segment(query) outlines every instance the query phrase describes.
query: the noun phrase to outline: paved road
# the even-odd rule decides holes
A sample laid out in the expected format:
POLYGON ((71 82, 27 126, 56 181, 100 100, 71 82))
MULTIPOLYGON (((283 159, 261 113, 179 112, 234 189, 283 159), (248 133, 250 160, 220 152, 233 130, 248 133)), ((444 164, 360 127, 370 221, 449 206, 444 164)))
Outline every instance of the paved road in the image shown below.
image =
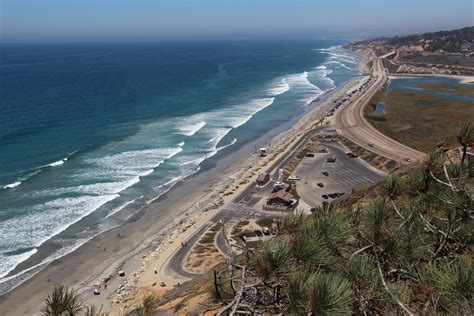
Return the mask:
MULTIPOLYGON (((179 248, 179 250, 174 253, 166 263, 164 268, 168 274, 191 278, 199 274, 190 272, 184 269, 184 265, 187 257, 195 244, 206 231, 216 223, 221 222, 228 222, 234 218, 244 218, 250 215, 251 211, 247 208, 232 204, 223 209, 218 213, 208 222, 192 235, 186 242, 187 246, 179 248)), ((225 249, 225 245, 221 242, 219 244, 220 248, 225 249)))
POLYGON ((385 135, 373 127, 364 117, 364 108, 369 102, 378 90, 382 88, 387 79, 385 71, 379 58, 375 58, 373 69, 373 75, 375 79, 370 85, 352 97, 350 101, 339 109, 335 114, 332 123, 339 133, 353 142, 362 147, 377 154, 404 164, 414 164, 425 156, 425 154, 400 143, 393 139, 385 135), (374 146, 369 146, 370 142, 374 146))
POLYGON ((321 195, 331 193, 340 192, 349 193, 354 187, 367 186, 376 183, 383 177, 383 173, 373 168, 358 158, 350 158, 345 155, 345 148, 338 143, 328 142, 322 142, 320 147, 327 149, 329 153, 319 153, 312 157, 305 157, 292 174, 301 176, 301 180, 297 182, 297 190, 302 200, 312 207, 321 205, 323 201, 329 201, 333 199, 323 199, 321 195), (325 160, 330 156, 336 157, 336 163, 329 163, 325 160), (328 177, 322 174, 323 171, 328 172, 328 177), (319 187, 317 183, 323 183, 324 187, 319 187))

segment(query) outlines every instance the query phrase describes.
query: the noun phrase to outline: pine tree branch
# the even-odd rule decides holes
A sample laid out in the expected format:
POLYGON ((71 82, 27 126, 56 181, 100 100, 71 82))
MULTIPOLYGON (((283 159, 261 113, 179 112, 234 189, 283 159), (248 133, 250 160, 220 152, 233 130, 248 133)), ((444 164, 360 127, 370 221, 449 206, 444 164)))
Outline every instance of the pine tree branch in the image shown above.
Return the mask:
POLYGON ((461 184, 461 177, 464 165, 465 158, 467 153, 467 144, 466 144, 462 146, 462 153, 459 170, 458 173, 458 188, 461 184))
POLYGON ((452 227, 452 224, 450 224, 446 233, 444 236, 444 238, 432 257, 431 262, 433 262, 438 256, 444 248, 446 245, 448 241, 452 227))
POLYGON ((436 233, 436 232, 441 234, 445 236, 447 234, 437 228, 433 225, 427 220, 425 219, 421 213, 419 213, 419 217, 423 220, 426 225, 426 226, 432 233, 436 233))
POLYGON ((434 180, 444 185, 449 187, 455 192, 459 191, 457 189, 457 188, 452 185, 441 180, 436 177, 430 169, 430 174, 434 180))
POLYGON ((445 176, 449 184, 453 187, 454 187, 454 186, 451 181, 449 175, 446 165, 443 165, 443 168, 445 176))
POLYGON ((371 244, 369 245, 368 245, 358 250, 351 255, 349 259, 349 263, 351 263, 353 259, 356 255, 365 251, 372 248, 375 245, 371 244))
POLYGON ((383 274, 377 254, 374 251, 376 259, 379 275, 381 279, 382 284, 384 288, 389 295, 400 307, 405 313, 411 316, 415 315, 397 298, 390 290, 387 285, 384 277, 383 274))
POLYGON ((404 221, 406 221, 405 217, 402 215, 395 203, 393 199, 390 199, 392 205, 399 217, 404 221))

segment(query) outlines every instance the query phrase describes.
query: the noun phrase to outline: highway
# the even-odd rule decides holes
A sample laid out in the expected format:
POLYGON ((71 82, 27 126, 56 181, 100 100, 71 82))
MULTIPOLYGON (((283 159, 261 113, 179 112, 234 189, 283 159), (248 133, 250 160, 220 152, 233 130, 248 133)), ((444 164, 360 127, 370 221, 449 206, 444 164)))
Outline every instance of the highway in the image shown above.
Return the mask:
POLYGON ((373 65, 373 75, 375 80, 364 89, 353 96, 349 102, 336 111, 332 120, 332 124, 340 134, 360 146, 368 150, 377 154, 404 164, 410 165, 422 160, 425 154, 407 146, 385 135, 372 126, 364 117, 364 109, 378 90, 381 89, 387 80, 386 74, 380 59, 375 54, 372 50, 372 53, 375 57, 373 65))

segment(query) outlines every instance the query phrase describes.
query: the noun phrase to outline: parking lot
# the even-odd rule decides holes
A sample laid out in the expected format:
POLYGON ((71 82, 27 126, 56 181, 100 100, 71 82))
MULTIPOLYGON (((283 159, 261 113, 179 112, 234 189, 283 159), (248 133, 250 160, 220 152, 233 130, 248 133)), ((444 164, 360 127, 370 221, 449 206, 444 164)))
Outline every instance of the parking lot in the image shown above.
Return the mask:
POLYGON ((338 193, 350 193, 352 189, 356 187, 369 186, 380 180, 384 176, 381 172, 371 167, 358 158, 351 158, 347 157, 345 148, 337 142, 322 142, 319 149, 325 149, 328 153, 315 153, 314 157, 305 157, 292 174, 300 177, 302 179, 297 181, 297 191, 301 198, 308 206, 313 207, 321 205, 323 201, 330 201, 334 199, 330 197, 323 198, 323 195, 338 193), (336 162, 327 162, 327 157, 336 157, 336 162))

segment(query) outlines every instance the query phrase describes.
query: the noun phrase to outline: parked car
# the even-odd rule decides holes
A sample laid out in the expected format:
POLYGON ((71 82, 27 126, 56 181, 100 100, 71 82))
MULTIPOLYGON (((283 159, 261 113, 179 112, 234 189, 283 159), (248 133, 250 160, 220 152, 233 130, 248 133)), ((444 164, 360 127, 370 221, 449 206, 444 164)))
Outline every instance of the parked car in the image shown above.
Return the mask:
POLYGON ((323 194, 322 197, 324 199, 328 199, 328 195, 327 194, 323 194))
POLYGON ((275 192, 281 190, 283 190, 285 188, 285 184, 281 182, 275 182, 273 186, 273 191, 275 192))
POLYGON ((335 156, 331 156, 327 158, 326 161, 327 162, 332 163, 336 162, 336 158, 335 156))
POLYGON ((308 153, 307 152, 306 157, 314 157, 314 153, 308 153))
POLYGON ((370 147, 374 147, 373 143, 368 143, 369 148, 370 147))
POLYGON ((299 180, 302 179, 298 176, 291 176, 287 179, 292 180, 299 180))
POLYGON ((325 176, 329 176, 329 173, 325 171, 321 173, 325 176))
POLYGON ((329 197, 334 199, 335 198, 337 197, 336 193, 331 193, 327 195, 329 196, 329 197))
POLYGON ((322 149, 321 148, 319 152, 322 153, 327 153, 328 152, 327 149, 323 148, 322 149))
POLYGON ((259 230, 254 230, 255 235, 259 237, 263 236, 263 233, 259 230))
POLYGON ((324 187, 324 184, 320 182, 321 183, 317 183, 317 186, 322 187, 324 187))

